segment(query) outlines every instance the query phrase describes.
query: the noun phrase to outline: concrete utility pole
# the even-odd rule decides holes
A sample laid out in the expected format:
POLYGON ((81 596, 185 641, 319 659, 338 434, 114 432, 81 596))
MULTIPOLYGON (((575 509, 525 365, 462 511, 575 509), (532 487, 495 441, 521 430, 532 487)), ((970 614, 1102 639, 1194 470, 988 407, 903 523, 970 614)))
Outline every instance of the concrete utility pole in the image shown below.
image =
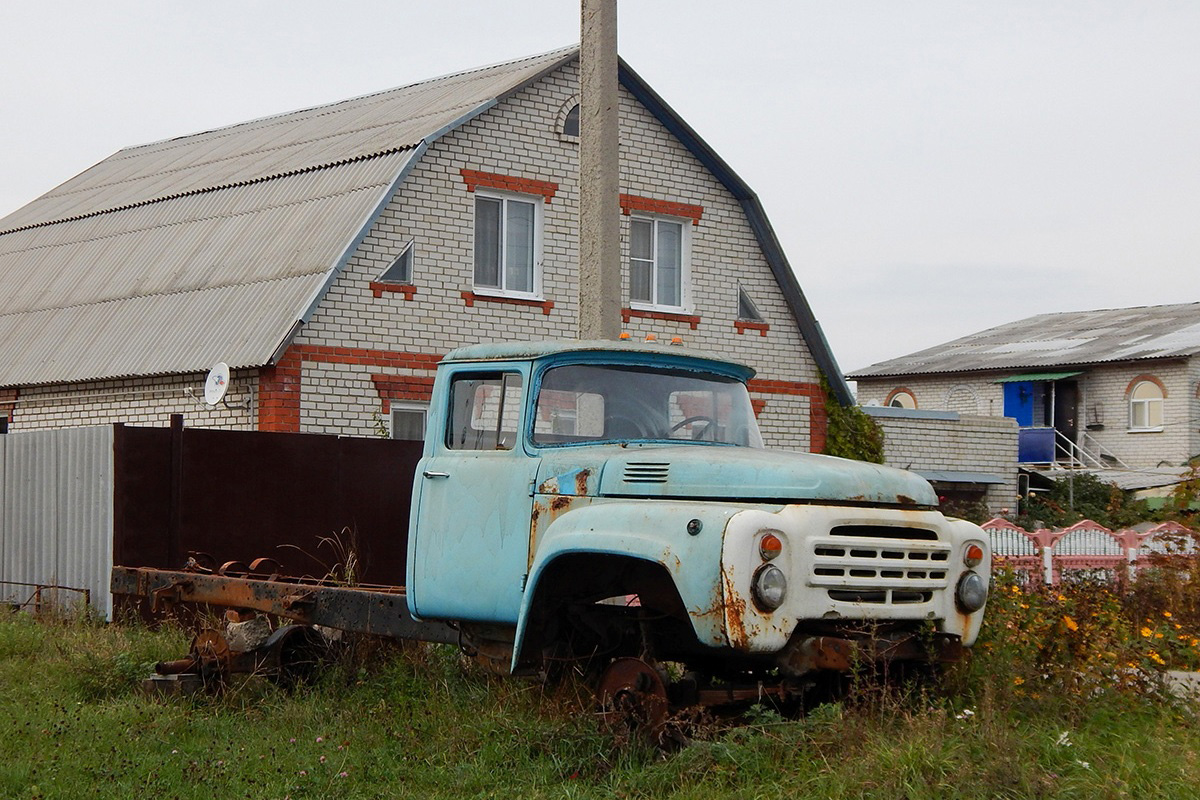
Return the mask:
POLYGON ((621 288, 619 214, 619 157, 617 35, 617 0, 581 0, 580 102, 580 133, 579 294, 579 337, 583 339, 616 339, 620 331, 621 288))

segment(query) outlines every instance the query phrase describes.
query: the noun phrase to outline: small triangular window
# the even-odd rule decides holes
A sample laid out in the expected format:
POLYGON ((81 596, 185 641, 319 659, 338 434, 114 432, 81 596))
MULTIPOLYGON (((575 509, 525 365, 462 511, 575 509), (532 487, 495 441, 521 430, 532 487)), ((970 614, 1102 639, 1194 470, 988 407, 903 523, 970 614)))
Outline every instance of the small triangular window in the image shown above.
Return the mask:
POLYGON ((738 294, 738 318, 743 320, 759 322, 763 321, 763 317, 745 290, 739 287, 738 294))
POLYGON ((386 270, 379 276, 378 280, 385 283, 408 284, 412 282, 412 271, 415 247, 414 242, 410 241, 386 270))

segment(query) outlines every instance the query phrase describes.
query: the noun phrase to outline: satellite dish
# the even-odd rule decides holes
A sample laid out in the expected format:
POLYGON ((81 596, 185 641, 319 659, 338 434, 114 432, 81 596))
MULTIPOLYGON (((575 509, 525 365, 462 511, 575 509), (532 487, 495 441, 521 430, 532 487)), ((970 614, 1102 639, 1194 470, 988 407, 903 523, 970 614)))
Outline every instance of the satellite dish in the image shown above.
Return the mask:
POLYGON ((206 378, 204 390, 204 402, 210 406, 215 406, 223 399, 229 387, 230 373, 228 365, 223 362, 218 362, 209 371, 206 378))

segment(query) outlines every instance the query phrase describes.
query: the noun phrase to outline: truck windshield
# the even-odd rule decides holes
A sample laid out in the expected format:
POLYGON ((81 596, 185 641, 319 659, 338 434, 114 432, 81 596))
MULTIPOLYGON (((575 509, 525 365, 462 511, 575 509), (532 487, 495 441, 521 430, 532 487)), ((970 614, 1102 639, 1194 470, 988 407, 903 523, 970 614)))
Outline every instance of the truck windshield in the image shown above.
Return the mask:
POLYGON ((715 443, 762 448, 762 442, 745 385, 736 379, 710 373, 640 366, 579 364, 551 368, 545 372, 538 392, 532 437, 533 443, 544 446, 630 440, 715 443))

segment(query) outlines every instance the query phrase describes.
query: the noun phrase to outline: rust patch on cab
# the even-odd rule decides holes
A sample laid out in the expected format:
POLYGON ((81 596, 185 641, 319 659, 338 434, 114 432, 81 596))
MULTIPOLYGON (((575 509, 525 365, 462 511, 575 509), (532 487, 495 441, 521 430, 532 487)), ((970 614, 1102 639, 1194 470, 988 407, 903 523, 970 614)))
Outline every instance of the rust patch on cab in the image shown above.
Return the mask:
POLYGON ((900 494, 902 495, 897 495, 897 500, 899 504, 906 505, 916 505, 916 501, 912 498, 908 496, 900 494))
POLYGON ((581 495, 588 495, 587 484, 590 474, 590 469, 581 469, 576 473, 575 482, 576 494, 581 495))
POLYGON ((736 649, 743 650, 749 649, 749 636, 744 624, 744 617, 746 609, 746 600, 734 590, 731 567, 722 567, 722 581, 724 593, 724 617, 727 636, 730 646, 736 649))
POLYGON ((550 503, 550 510, 554 515, 564 510, 569 507, 572 501, 571 497, 563 495, 558 495, 553 498, 550 503))

